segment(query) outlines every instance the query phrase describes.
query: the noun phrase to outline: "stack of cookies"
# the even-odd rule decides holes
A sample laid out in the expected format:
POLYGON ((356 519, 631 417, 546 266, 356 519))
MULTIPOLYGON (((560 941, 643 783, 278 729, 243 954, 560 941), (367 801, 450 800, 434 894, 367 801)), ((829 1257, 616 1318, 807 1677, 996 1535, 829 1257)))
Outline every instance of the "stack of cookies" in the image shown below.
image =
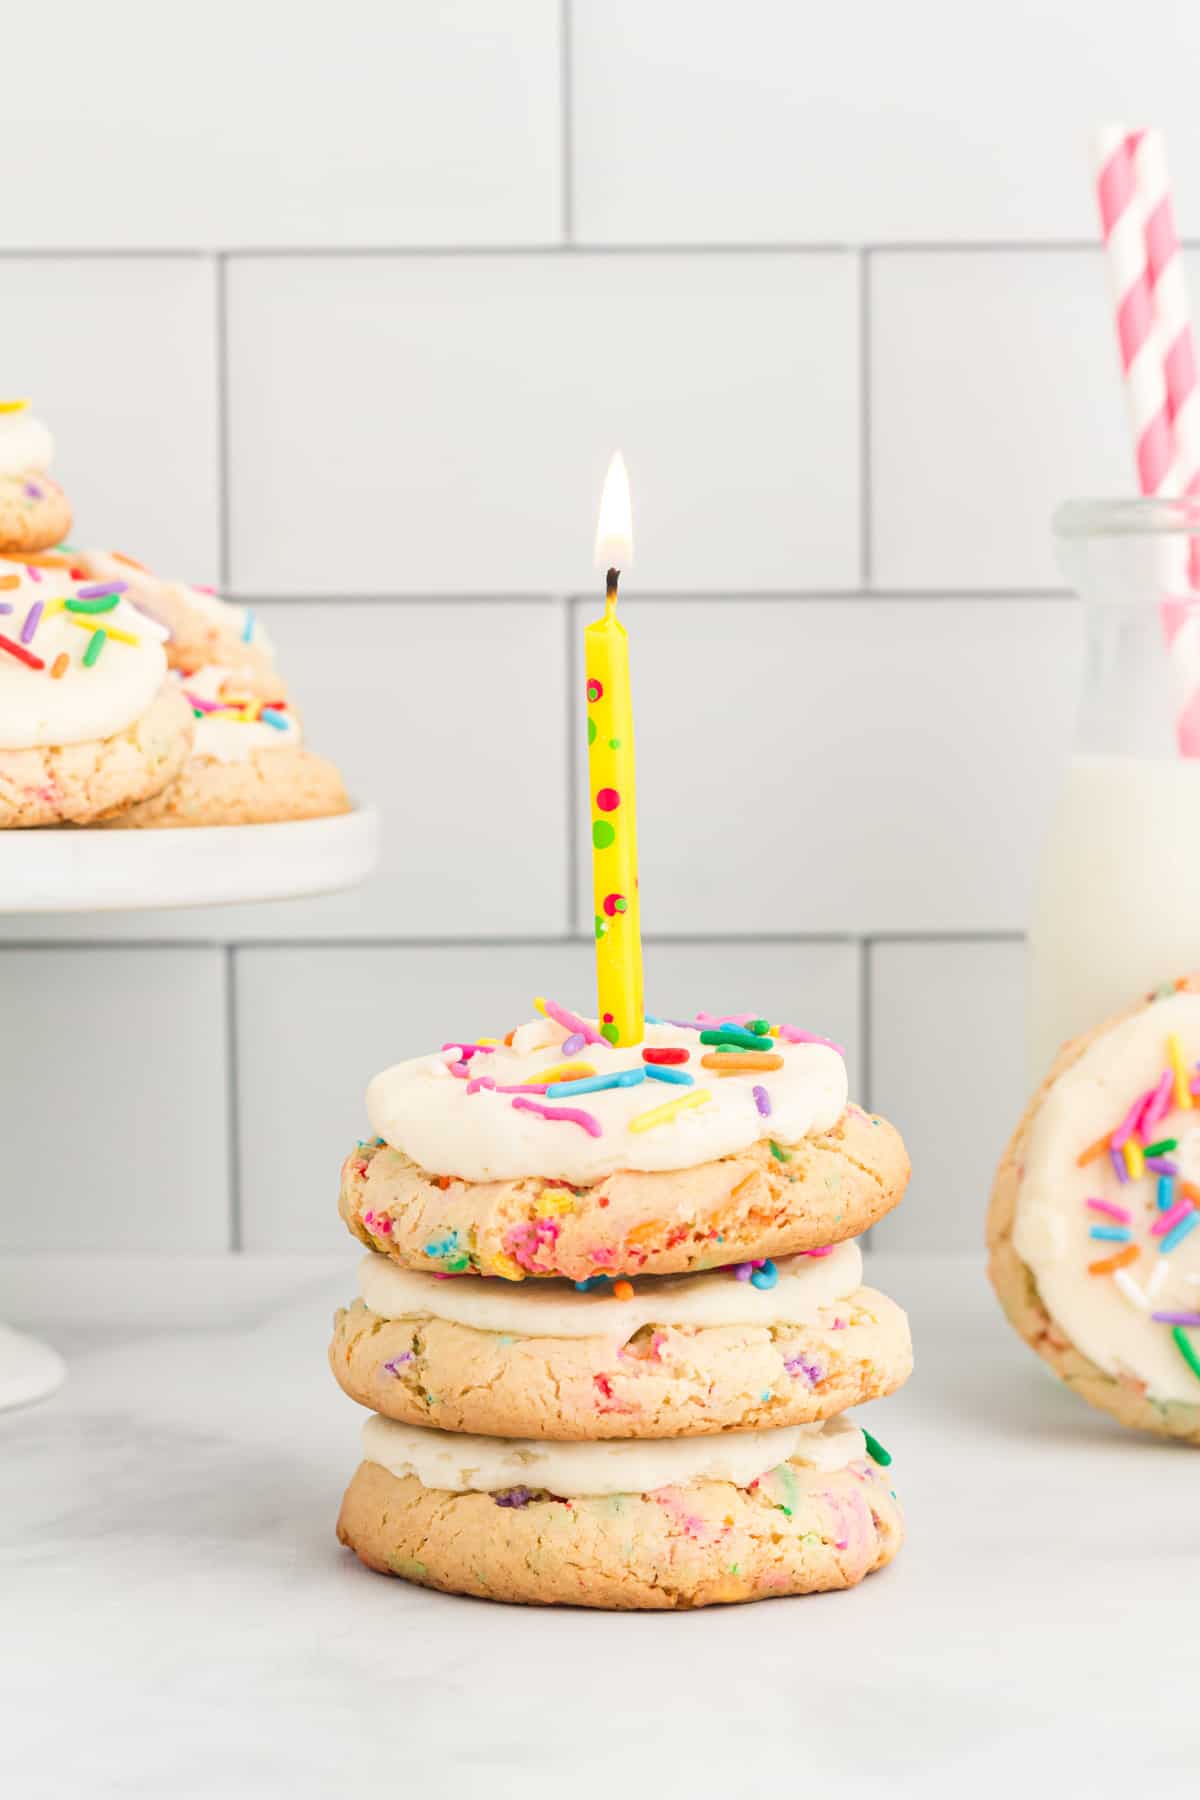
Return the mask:
POLYGON ((912 1369, 907 1318, 891 1300, 863 1284, 858 1237, 901 1200, 910 1170, 895 1129, 848 1103, 844 1058, 826 1039, 744 1014, 649 1021, 637 1047, 612 1048, 592 1022, 540 1000, 540 1016, 504 1037, 454 1043, 377 1075, 366 1096, 373 1137, 343 1165, 340 1212, 369 1250, 360 1270, 360 1298, 336 1316, 330 1363, 343 1390, 373 1413, 364 1426, 363 1459, 344 1498, 337 1534, 370 1567, 440 1589, 506 1601, 632 1609, 682 1608, 851 1586, 894 1556, 903 1532, 882 1446, 843 1416, 847 1407, 895 1392, 912 1369))
POLYGON ((264 631, 254 616, 205 589, 162 580, 128 557, 63 544, 72 516, 65 494, 48 475, 53 448, 49 432, 18 403, 0 403, 0 829, 70 823, 127 828, 271 823, 342 813, 350 808, 337 768, 302 747, 300 726, 264 631))

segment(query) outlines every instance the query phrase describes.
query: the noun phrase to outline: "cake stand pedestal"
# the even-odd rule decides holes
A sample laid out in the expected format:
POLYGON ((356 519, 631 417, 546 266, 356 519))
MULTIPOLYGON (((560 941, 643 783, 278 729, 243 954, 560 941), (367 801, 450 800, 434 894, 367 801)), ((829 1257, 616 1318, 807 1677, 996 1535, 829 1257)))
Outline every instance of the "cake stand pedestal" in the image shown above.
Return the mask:
MULTIPOLYGON (((367 807, 333 818, 253 826, 131 831, 66 829, 0 832, 0 913, 93 912, 259 902, 331 892, 356 885, 370 874, 378 860, 379 824, 375 809, 367 807)), ((57 1352, 37 1340, 0 1324, 0 1411, 45 1399, 63 1383, 67 1368, 57 1352)))

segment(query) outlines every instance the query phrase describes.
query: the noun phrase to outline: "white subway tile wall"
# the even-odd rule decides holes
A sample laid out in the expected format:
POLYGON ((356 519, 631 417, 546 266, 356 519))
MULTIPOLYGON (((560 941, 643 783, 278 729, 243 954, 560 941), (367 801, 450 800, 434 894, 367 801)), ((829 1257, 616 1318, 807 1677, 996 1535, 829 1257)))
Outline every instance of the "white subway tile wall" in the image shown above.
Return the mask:
POLYGON ((300 8, 213 0, 199 25, 134 0, 66 4, 16 19, 8 53, 56 78, 14 87, 0 124, 10 178, 0 232, 3 380, 53 424, 80 542, 107 543, 194 580, 219 579, 266 613, 312 737, 385 816, 384 864, 359 893, 269 907, 136 915, 5 918, 0 929, 0 1132, 9 1148, 0 1251, 64 1240, 89 1249, 316 1249, 342 1241, 334 1212, 339 1159, 363 1126, 361 1092, 376 1067, 465 1029, 513 1024, 540 990, 586 1006, 591 996, 590 878, 585 840, 579 628, 597 602, 589 540, 606 458, 620 442, 632 470, 639 554, 623 611, 635 642, 648 990, 655 1005, 776 1007, 849 1044, 855 1090, 907 1130, 917 1170, 910 1205, 879 1232, 893 1248, 978 1244, 991 1166, 1022 1104, 1022 943, 1037 848, 1069 737, 1080 654, 1078 618, 1054 563, 1047 519, 1061 497, 1132 487, 1112 325, 1087 173, 1087 127, 1106 114, 1152 115, 1170 131, 1182 229, 1200 233, 1200 120, 1190 92, 1200 14, 1156 3, 1131 38, 1126 6, 1016 3, 990 16, 940 0, 867 0, 847 13, 750 0, 736 14, 710 0, 449 0, 433 9, 344 0, 333 36, 300 8))

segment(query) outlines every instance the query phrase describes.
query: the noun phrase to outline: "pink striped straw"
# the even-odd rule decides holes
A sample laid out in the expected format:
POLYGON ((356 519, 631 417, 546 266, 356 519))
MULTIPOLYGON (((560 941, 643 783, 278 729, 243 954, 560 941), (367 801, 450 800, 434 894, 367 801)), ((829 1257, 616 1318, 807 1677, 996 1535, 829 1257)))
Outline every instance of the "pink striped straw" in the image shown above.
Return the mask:
MULTIPOLYGON (((1149 233, 1153 216, 1154 255, 1161 260, 1158 285, 1166 274, 1168 303, 1172 300, 1180 271, 1177 246, 1170 255, 1174 234, 1165 187, 1165 165, 1159 160, 1164 186, 1151 192, 1140 185, 1136 159, 1147 134, 1110 124, 1096 133, 1093 146, 1100 217, 1114 303, 1122 372, 1129 410, 1139 491, 1145 496, 1166 498, 1180 493, 1180 486, 1163 333, 1159 327, 1149 233)), ((1186 602, 1174 598, 1172 543, 1163 544, 1159 576, 1163 597, 1160 609, 1178 707, 1177 738, 1181 755, 1200 755, 1200 657, 1191 632, 1180 633, 1187 615, 1186 602)), ((1181 382, 1188 364, 1183 346, 1173 364, 1175 378, 1181 382)), ((1155 152, 1150 148, 1148 176, 1156 174, 1155 152)))

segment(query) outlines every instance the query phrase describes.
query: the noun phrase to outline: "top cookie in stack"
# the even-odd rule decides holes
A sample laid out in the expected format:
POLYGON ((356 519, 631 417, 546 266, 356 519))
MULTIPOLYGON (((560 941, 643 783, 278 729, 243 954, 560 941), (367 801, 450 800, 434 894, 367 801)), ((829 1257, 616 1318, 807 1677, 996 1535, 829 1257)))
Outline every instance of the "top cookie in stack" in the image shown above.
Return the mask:
POLYGON ((343 1167, 341 1213, 369 1248, 358 1302, 338 1315, 330 1360, 343 1388, 378 1414, 366 1426, 365 1459, 348 1490, 338 1531, 367 1563, 430 1585, 503 1599, 619 1607, 683 1606, 848 1585, 893 1555, 901 1530, 892 1494, 843 1408, 894 1391, 912 1367, 904 1313, 863 1283, 856 1237, 898 1203, 909 1171, 897 1132, 848 1103, 844 1063, 836 1045, 746 1014, 648 1022, 643 1044, 614 1049, 590 1022, 545 1001, 541 1017, 498 1040, 454 1044, 383 1072, 367 1092, 375 1141, 357 1148, 343 1167))

